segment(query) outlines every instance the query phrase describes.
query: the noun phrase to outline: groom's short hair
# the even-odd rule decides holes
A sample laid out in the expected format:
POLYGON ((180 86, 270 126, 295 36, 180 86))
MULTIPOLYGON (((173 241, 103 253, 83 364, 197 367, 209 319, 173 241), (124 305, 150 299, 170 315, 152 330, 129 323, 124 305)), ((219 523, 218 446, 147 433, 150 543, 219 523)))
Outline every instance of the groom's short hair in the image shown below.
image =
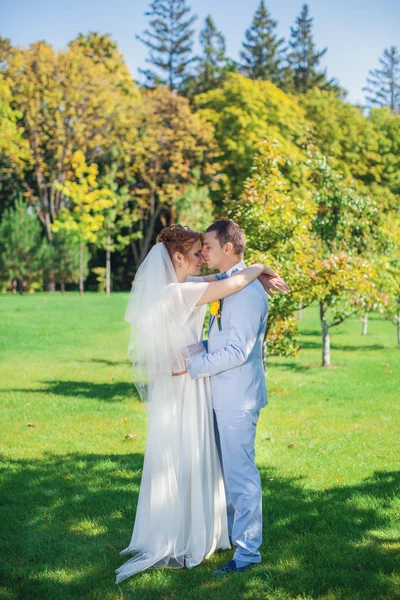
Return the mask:
POLYGON ((214 231, 216 232, 216 236, 222 248, 228 241, 232 244, 234 252, 240 259, 243 255, 246 244, 245 236, 238 224, 231 220, 227 219, 221 219, 216 221, 206 229, 206 233, 214 231))

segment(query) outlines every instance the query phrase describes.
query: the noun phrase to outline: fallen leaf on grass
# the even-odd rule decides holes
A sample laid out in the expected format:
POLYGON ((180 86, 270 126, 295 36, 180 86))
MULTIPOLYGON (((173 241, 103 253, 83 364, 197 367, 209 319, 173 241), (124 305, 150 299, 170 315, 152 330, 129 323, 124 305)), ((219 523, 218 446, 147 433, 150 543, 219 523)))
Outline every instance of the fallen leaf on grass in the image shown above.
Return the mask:
POLYGON ((324 493, 329 493, 330 492, 330 488, 326 488, 322 491, 324 491, 324 493))
POLYGON ((36 427, 36 424, 29 422, 27 424, 28 427, 34 427, 32 428, 36 427))
POLYGON ((290 443, 288 446, 288 448, 290 448, 295 447, 295 444, 294 443, 290 443))
POLYGON ((26 406, 31 406, 31 403, 26 403, 26 406))
POLYGON ((136 434, 128 433, 130 434, 126 434, 125 436, 126 440, 127 438, 132 439, 133 439, 137 438, 137 434, 136 434))

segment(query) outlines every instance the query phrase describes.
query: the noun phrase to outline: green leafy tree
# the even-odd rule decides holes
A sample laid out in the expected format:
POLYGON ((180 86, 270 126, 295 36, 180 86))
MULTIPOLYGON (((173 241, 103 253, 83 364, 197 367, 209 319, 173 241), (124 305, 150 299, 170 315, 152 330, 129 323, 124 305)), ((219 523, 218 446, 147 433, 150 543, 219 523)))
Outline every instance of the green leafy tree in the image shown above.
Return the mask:
POLYGON ((142 35, 136 37, 149 48, 149 58, 145 61, 156 67, 157 71, 149 69, 139 71, 145 75, 147 85, 152 86, 159 84, 167 84, 173 90, 179 89, 190 74, 190 66, 195 59, 192 52, 194 31, 192 26, 197 17, 191 14, 191 10, 185 0, 152 0, 149 11, 145 15, 150 17, 149 27, 142 35))
POLYGON ((29 289, 31 284, 40 277, 43 252, 41 236, 41 225, 36 215, 28 207, 24 199, 18 198, 14 207, 10 207, 5 210, 0 225, 0 271, 3 279, 12 284, 12 289, 15 294, 18 286, 20 294, 29 289))
POLYGON ((290 286, 292 293, 281 297, 277 295, 271 301, 267 329, 268 348, 264 355, 295 355, 298 351, 296 308, 301 304, 305 307, 313 299, 310 295, 308 271, 312 258, 310 232, 316 208, 309 189, 300 182, 295 184, 287 179, 283 174, 287 166, 286 161, 280 150, 278 141, 270 138, 260 143, 258 151, 255 156, 251 174, 245 182, 244 189, 239 202, 229 201, 227 207, 229 216, 237 222, 245 232, 247 241, 246 256, 248 260, 266 262, 280 274, 290 286))
POLYGON ((376 233, 379 227, 379 212, 377 202, 371 197, 354 187, 350 187, 341 175, 333 170, 325 157, 317 151, 311 152, 308 163, 310 181, 313 186, 313 196, 318 208, 312 227, 314 259, 309 275, 314 297, 319 305, 322 336, 322 366, 330 366, 330 329, 340 324, 352 315, 378 308, 382 300, 377 283, 378 277, 373 248, 376 244, 376 233))
POLYGON ((388 106, 393 113, 400 113, 400 54, 397 47, 393 46, 384 50, 383 56, 379 58, 380 68, 371 70, 367 79, 367 86, 362 89, 367 92, 366 99, 369 106, 388 106))
POLYGON ((314 87, 327 88, 336 87, 336 83, 334 79, 328 80, 326 70, 322 71, 318 68, 322 57, 327 53, 327 47, 320 51, 316 50, 312 32, 313 22, 313 18, 309 16, 309 9, 307 4, 304 4, 301 13, 297 18, 294 27, 291 27, 291 36, 289 43, 291 50, 288 56, 288 59, 292 74, 292 85, 296 93, 303 93, 314 87))
MULTIPOLYGON (((45 240, 42 264, 45 280, 49 281, 53 281, 60 286, 60 291, 64 294, 66 285, 72 283, 76 284, 79 283, 80 265, 80 249, 75 237, 63 228, 58 231, 53 233, 53 239, 51 244, 45 240)), ((89 274, 88 264, 90 257, 87 247, 85 246, 82 259, 83 265, 83 279, 85 280, 89 274)))
POLYGON ((245 40, 243 43, 243 49, 240 54, 242 61, 242 70, 243 74, 252 79, 265 80, 269 80, 278 85, 281 81, 282 77, 283 62, 285 57, 284 39, 278 37, 276 30, 277 22, 272 18, 265 5, 264 0, 261 1, 254 15, 250 28, 245 32, 245 40))
MULTIPOLYGON (((251 172, 254 155, 257 151, 260 141, 272 136, 277 139, 281 153, 288 159, 287 168, 291 169, 289 159, 294 166, 304 153, 301 147, 306 143, 308 135, 308 123, 305 117, 305 112, 296 99, 286 94, 269 81, 257 81, 246 78, 239 74, 231 74, 220 88, 212 90, 195 98, 195 103, 202 118, 211 123, 220 149, 222 166, 220 180, 223 195, 232 195, 238 199, 242 192, 244 182, 251 172)), ((217 207, 221 208, 218 197, 216 199, 217 207)))

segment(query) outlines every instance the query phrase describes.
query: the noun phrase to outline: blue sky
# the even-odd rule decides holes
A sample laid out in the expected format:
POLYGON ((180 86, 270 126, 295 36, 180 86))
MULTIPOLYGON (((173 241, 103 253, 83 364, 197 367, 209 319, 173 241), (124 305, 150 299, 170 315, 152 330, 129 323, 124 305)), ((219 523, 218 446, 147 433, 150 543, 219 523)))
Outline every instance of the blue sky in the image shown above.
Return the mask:
MULTIPOLYGON (((144 45, 135 38, 135 34, 143 31, 147 24, 147 19, 144 14, 149 4, 146 0, 0 0, 0 35, 9 38, 13 44, 27 45, 38 40, 45 40, 56 48, 61 49, 80 32, 96 31, 111 34, 125 57, 134 78, 138 78, 137 67, 144 66, 147 51, 144 45)), ((378 67, 378 60, 384 49, 393 45, 400 47, 400 0, 309 0, 310 13, 314 18, 314 36, 318 49, 329 46, 322 65, 328 67, 328 75, 335 76, 349 93, 348 100, 355 103, 363 103, 365 97, 362 91, 369 69, 378 67)), ((211 13, 217 25, 226 36, 228 53, 233 59, 238 59, 245 30, 249 25, 260 0, 188 0, 198 17, 197 30, 201 27, 206 16, 211 13)), ((266 0, 267 8, 278 23, 278 33, 287 39, 291 27, 302 6, 302 0, 266 0)))

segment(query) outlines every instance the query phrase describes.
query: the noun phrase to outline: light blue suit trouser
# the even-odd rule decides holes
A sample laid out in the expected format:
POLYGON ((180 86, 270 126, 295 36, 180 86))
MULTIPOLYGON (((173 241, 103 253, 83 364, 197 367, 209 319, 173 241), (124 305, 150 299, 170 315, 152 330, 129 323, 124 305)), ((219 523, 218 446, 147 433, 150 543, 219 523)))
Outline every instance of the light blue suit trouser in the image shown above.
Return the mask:
POLYGON ((261 555, 259 550, 262 540, 262 509, 261 480, 259 472, 255 464, 255 450, 254 445, 256 433, 256 426, 260 410, 214 410, 214 424, 216 441, 222 469, 227 503, 228 523, 228 530, 236 550, 233 558, 247 562, 257 563, 261 562, 261 555))

